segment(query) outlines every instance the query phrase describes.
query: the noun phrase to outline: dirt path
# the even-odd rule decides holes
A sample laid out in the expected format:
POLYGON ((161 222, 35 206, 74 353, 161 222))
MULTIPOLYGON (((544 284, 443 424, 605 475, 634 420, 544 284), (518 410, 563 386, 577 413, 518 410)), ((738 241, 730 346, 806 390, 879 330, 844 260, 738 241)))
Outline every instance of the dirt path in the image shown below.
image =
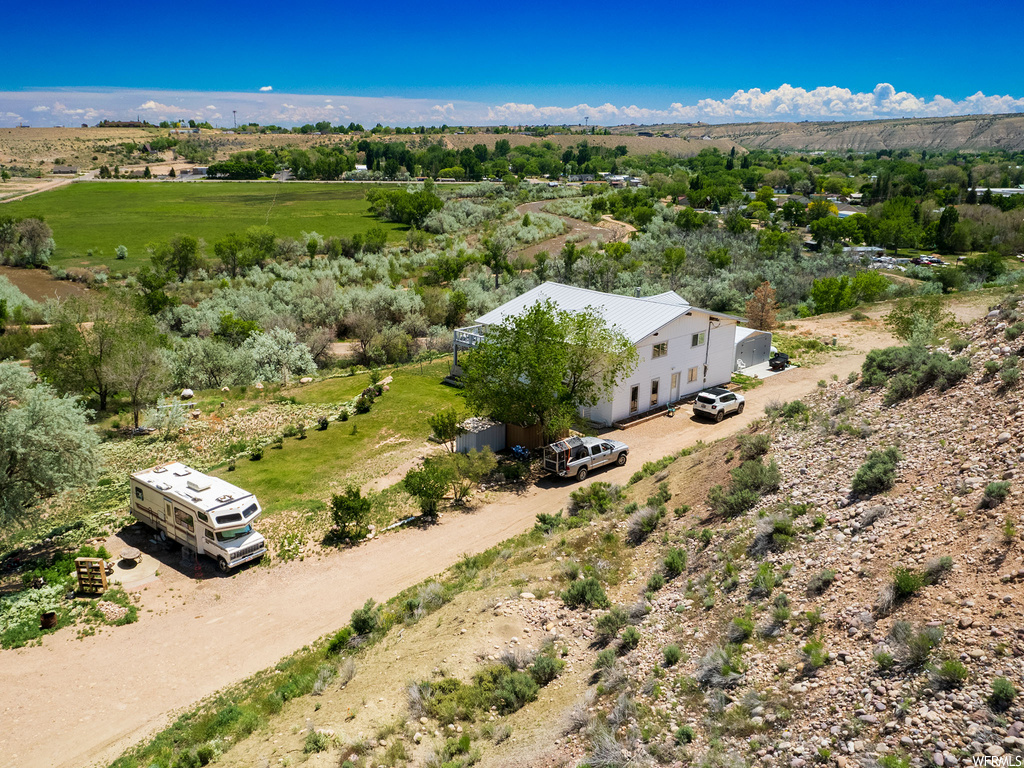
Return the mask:
MULTIPOLYGON (((614 240, 618 230, 610 226, 603 226, 593 225, 585 221, 565 216, 557 216, 566 223, 569 229, 566 233, 527 246, 519 251, 522 256, 534 256, 541 251, 545 251, 552 255, 557 255, 563 247, 571 238, 581 247, 585 245, 614 240)), ((519 215, 542 213, 542 207, 553 201, 547 200, 519 205, 516 210, 519 215)))
MULTIPOLYGON (((531 527, 538 512, 553 513, 564 507, 574 484, 545 480, 519 494, 502 494, 472 512, 445 514, 434 528, 399 531, 351 550, 331 553, 312 561, 286 563, 269 569, 253 568, 231 577, 213 577, 198 581, 166 565, 142 594, 139 622, 78 640, 70 629, 45 637, 41 646, 0 653, 0 765, 4 768, 67 767, 111 761, 126 748, 166 725, 177 711, 272 664, 298 648, 347 623, 352 610, 369 598, 384 599, 444 569, 465 553, 479 552, 531 527)), ((674 419, 658 418, 616 435, 632 445, 629 465, 596 472, 592 480, 625 483, 639 465, 702 440, 711 441, 736 432, 762 416, 765 402, 798 398, 813 389, 819 379, 844 378, 859 367, 868 350, 893 343, 877 318, 885 310, 875 309, 867 321, 853 322, 845 315, 800 321, 793 326, 815 337, 838 337, 841 350, 827 354, 818 366, 788 370, 747 393, 746 411, 719 424, 695 421, 683 410, 674 419)), ((980 301, 955 308, 963 320, 981 316, 987 308, 980 301)))
POLYGON ((4 199, 0 199, 0 203, 7 203, 25 199, 26 198, 43 192, 50 191, 77 181, 88 181, 96 179, 98 175, 98 171, 90 171, 81 176, 74 175, 47 182, 27 191, 4 199))

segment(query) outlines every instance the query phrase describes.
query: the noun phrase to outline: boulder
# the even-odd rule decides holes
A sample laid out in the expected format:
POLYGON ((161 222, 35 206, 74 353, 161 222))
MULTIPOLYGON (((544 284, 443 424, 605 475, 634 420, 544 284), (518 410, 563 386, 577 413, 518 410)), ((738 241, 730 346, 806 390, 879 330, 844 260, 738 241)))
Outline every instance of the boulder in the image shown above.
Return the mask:
POLYGON ((181 391, 180 396, 182 400, 188 400, 194 397, 194 393, 192 389, 186 388, 181 391))

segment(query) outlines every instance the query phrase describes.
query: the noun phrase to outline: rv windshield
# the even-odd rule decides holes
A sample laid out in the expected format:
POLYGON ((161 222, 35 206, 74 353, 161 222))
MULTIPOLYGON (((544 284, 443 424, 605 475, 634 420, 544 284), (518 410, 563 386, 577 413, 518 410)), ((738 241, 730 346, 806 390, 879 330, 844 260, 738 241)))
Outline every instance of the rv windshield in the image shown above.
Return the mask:
POLYGON ((221 542, 228 542, 240 538, 242 538, 249 534, 253 530, 251 525, 247 525, 245 526, 216 532, 217 540, 221 542))

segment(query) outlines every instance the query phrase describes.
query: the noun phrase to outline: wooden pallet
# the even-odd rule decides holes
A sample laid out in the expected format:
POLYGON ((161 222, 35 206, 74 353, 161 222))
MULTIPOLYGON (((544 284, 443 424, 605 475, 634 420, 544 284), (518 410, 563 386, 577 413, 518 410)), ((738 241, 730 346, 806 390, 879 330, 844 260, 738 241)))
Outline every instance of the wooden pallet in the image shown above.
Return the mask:
POLYGON ((104 560, 100 558, 92 558, 80 557, 75 559, 75 565, 77 574, 79 591, 84 593, 101 594, 107 591, 108 586, 104 560))

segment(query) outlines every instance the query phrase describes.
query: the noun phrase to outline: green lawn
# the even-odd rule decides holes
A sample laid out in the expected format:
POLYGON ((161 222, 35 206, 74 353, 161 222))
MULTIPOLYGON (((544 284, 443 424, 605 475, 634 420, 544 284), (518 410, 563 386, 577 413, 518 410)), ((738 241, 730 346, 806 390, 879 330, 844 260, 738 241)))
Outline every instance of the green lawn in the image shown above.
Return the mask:
POLYGON ((401 240, 405 226, 381 222, 369 215, 364 196, 369 187, 363 184, 261 183, 225 182, 84 182, 70 185, 4 205, 0 213, 14 217, 42 217, 52 228, 57 249, 50 263, 66 267, 106 264, 114 271, 134 270, 150 262, 145 245, 165 242, 178 233, 190 233, 207 241, 207 257, 212 257, 212 244, 231 231, 242 232, 249 226, 266 224, 280 236, 298 237, 302 231, 315 231, 324 236, 350 236, 380 225, 388 230, 390 240, 401 240), (115 247, 124 244, 129 251, 126 261, 115 260, 115 247))
MULTIPOLYGON (((331 421, 328 430, 322 431, 309 424, 306 439, 286 438, 282 449, 267 448, 260 461, 241 460, 229 475, 225 466, 212 472, 256 494, 266 512, 309 509, 310 505, 328 499, 333 487, 343 487, 350 481, 359 485, 373 478, 382 476, 418 453, 431 431, 427 421, 430 416, 451 405, 462 408, 461 391, 439 383, 450 367, 450 360, 439 360, 422 367, 408 366, 394 371, 390 390, 378 399, 369 413, 352 416, 347 422, 331 421)), ((340 403, 349 400, 369 385, 367 375, 359 374, 352 377, 338 378, 312 384, 293 393, 299 402, 340 403)))

